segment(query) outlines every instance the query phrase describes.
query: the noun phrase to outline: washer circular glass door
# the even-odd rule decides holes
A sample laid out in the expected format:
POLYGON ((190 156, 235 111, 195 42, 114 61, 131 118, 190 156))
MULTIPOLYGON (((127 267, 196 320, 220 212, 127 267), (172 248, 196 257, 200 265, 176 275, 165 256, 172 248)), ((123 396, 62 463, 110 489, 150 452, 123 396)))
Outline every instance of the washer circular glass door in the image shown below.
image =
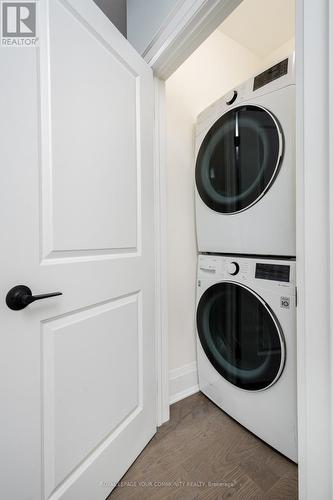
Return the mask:
POLYGON ((283 370, 285 359, 285 348, 283 335, 277 320, 265 302, 255 293, 242 285, 232 282, 222 282, 212 286, 204 292, 199 302, 197 310, 197 326, 200 342, 208 358, 217 371, 229 382, 242 389, 254 391, 267 388, 277 381, 283 370))
POLYGON ((206 205, 216 211, 226 214, 233 214, 245 210, 257 202, 270 187, 278 171, 283 152, 283 139, 279 124, 274 116, 268 111, 262 107, 250 105, 243 105, 229 111, 216 121, 205 137, 200 147, 197 158, 195 175, 197 188, 200 196, 206 205))

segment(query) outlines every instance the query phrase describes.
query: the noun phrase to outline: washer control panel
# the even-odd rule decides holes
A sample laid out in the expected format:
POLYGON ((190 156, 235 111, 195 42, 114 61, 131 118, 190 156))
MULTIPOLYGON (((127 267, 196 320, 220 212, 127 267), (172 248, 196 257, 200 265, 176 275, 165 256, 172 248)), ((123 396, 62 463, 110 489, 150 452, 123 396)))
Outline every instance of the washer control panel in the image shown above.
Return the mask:
POLYGON ((211 278, 225 280, 233 280, 246 283, 255 282, 260 283, 264 287, 278 286, 281 287, 289 287, 295 285, 296 264, 294 260, 261 259, 257 257, 228 256, 220 255, 216 256, 210 255, 199 255, 198 262, 198 278, 202 279, 207 278, 211 278))

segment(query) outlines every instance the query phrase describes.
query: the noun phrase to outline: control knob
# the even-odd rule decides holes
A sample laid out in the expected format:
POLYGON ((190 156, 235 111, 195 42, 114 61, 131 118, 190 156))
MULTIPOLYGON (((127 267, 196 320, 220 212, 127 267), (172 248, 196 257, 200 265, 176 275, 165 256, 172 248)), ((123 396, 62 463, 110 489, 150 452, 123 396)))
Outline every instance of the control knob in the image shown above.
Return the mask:
POLYGON ((236 98, 237 100, 238 92, 234 90, 228 97, 228 100, 226 102, 227 105, 231 105, 235 102, 236 98))
POLYGON ((227 266, 227 271, 230 275, 234 276, 238 274, 240 267, 239 269, 239 264, 236 262, 229 262, 227 266))

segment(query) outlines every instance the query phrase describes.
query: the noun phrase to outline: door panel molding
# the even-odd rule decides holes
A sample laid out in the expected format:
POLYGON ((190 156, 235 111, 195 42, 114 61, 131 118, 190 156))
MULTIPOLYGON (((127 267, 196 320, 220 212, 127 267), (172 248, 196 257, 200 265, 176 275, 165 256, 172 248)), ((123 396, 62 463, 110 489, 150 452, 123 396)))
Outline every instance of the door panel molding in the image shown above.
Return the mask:
POLYGON ((43 407, 42 412, 44 471, 42 480, 46 498, 60 498, 73 483, 86 471, 90 464, 110 446, 116 438, 143 411, 143 369, 141 360, 142 348, 142 301, 141 292, 135 292, 123 297, 113 298, 100 304, 92 305, 41 322, 41 386, 43 407), (115 386, 119 378, 130 380, 130 370, 136 371, 137 386, 135 391, 129 383, 125 398, 119 396, 116 406, 111 398, 109 378, 113 379, 115 386), (118 344, 122 351, 126 351, 129 339, 133 348, 128 350, 128 365, 123 366, 124 373, 112 373, 116 360, 111 358, 118 344), (94 390, 96 373, 90 368, 97 356, 99 360, 100 370, 99 391, 106 382, 106 390, 99 394, 95 394, 95 405, 87 407, 85 402, 94 390), (95 421, 94 436, 88 426, 83 436, 76 435, 74 415, 77 411, 80 428, 91 420, 95 421), (85 375, 76 381, 75 374, 80 367, 85 375), (134 318, 130 311, 135 308, 135 325, 130 325, 134 318), (83 346, 81 350, 75 341, 79 337, 83 346), (128 409, 130 391, 132 391, 132 401, 128 409), (73 429, 68 428, 72 419, 73 429), (66 427, 62 427, 62 422, 66 422, 66 427), (86 349, 90 342, 90 350, 86 349), (68 468, 64 470, 65 462, 68 468))
MULTIPOLYGON (((107 36, 103 37, 101 33, 93 26, 66 0, 56 0, 51 4, 46 0, 40 6, 40 49, 38 53, 38 68, 40 104, 40 157, 41 189, 41 240, 40 244, 41 264, 72 263, 76 261, 95 260, 134 257, 141 255, 142 234, 141 219, 141 187, 140 183, 141 171, 141 125, 140 120, 141 98, 141 78, 138 72, 116 53, 107 36), (110 55, 113 61, 117 61, 133 78, 133 82, 129 82, 133 88, 136 115, 133 121, 133 139, 136 143, 137 154, 133 162, 133 168, 128 174, 133 184, 133 220, 124 221, 119 232, 109 236, 116 241, 114 245, 105 245, 106 241, 95 247, 87 241, 78 234, 79 239, 76 245, 72 235, 71 240, 66 244, 66 240, 72 232, 71 227, 81 227, 81 232, 89 234, 86 224, 80 224, 80 220, 91 211, 84 200, 78 201, 82 206, 74 204, 73 210, 66 211, 69 217, 67 234, 60 236, 61 243, 57 242, 57 228, 66 224, 65 209, 60 203, 55 201, 55 183, 54 170, 55 166, 65 168, 59 162, 55 165, 55 152, 53 146, 55 132, 51 125, 53 118, 56 95, 52 95, 51 80, 51 65, 53 60, 52 45, 52 28, 49 23, 51 9, 55 10, 57 5, 66 12, 77 25, 78 29, 82 28, 90 33, 92 38, 96 40, 96 52, 100 46, 102 51, 106 50, 110 55), (68 213, 75 211, 75 215, 68 213), (82 207, 83 213, 79 215, 82 207), (57 220, 61 222, 59 227, 57 220), (136 205, 134 201, 136 195, 136 205)), ((119 212, 112 210, 113 204, 111 198, 104 200, 105 210, 96 212, 96 225, 100 226, 99 233, 108 233, 102 230, 103 216, 106 227, 110 222, 107 218, 107 213, 114 213, 114 217, 119 217, 119 212)), ((114 194, 119 197, 119 201, 127 204, 126 200, 118 194, 119 189, 113 187, 114 194)), ((70 191, 74 191, 74 186, 70 186, 67 198, 68 204, 73 202, 70 191)), ((93 132, 94 124, 88 114, 87 120, 93 132)), ((87 140, 87 152, 91 154, 87 140)), ((80 180, 81 175, 77 175, 76 179, 80 180)), ((115 223, 110 227, 118 227, 115 223)), ((84 157, 84 150, 80 154, 84 157)), ((120 190, 126 186, 119 186, 120 190)), ((126 147, 123 152, 126 156, 126 147)), ((58 155, 59 144, 56 151, 58 155)), ((77 145, 76 152, 80 149, 77 145)), ((53 23, 55 15, 52 15, 53 23)), ((106 175, 108 170, 104 169, 106 175)), ((94 226, 92 219, 90 223, 94 226)), ((69 111, 64 109, 64 113, 69 111)))

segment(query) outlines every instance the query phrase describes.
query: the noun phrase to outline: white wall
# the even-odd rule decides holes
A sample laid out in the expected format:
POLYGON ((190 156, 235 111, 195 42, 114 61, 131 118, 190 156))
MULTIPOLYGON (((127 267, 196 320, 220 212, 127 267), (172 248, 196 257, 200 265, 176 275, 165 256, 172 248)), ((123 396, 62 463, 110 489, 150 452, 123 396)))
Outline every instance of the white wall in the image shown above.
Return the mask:
POLYGON ((166 82, 167 136, 167 192, 168 214, 168 256, 169 344, 170 394, 172 402, 197 390, 195 327, 196 250, 194 207, 194 129, 196 117, 200 112, 235 86, 270 65, 271 61, 289 54, 293 49, 293 40, 286 43, 269 57, 261 58, 256 55, 217 29, 166 82))
POLYGON ((284 43, 295 35, 295 0, 243 0, 240 4, 219 27, 224 34, 246 47, 259 57, 264 58, 268 56, 284 43))
POLYGON ((263 68, 269 67, 271 65, 280 61, 287 55, 291 54, 295 49, 295 37, 292 37, 292 38, 285 42, 285 43, 275 50, 268 56, 262 59, 262 63, 261 63, 263 68))
POLYGON ((179 1, 177 0, 127 0, 127 27, 128 39, 140 54, 142 54, 154 37, 163 23, 165 22, 179 1))

